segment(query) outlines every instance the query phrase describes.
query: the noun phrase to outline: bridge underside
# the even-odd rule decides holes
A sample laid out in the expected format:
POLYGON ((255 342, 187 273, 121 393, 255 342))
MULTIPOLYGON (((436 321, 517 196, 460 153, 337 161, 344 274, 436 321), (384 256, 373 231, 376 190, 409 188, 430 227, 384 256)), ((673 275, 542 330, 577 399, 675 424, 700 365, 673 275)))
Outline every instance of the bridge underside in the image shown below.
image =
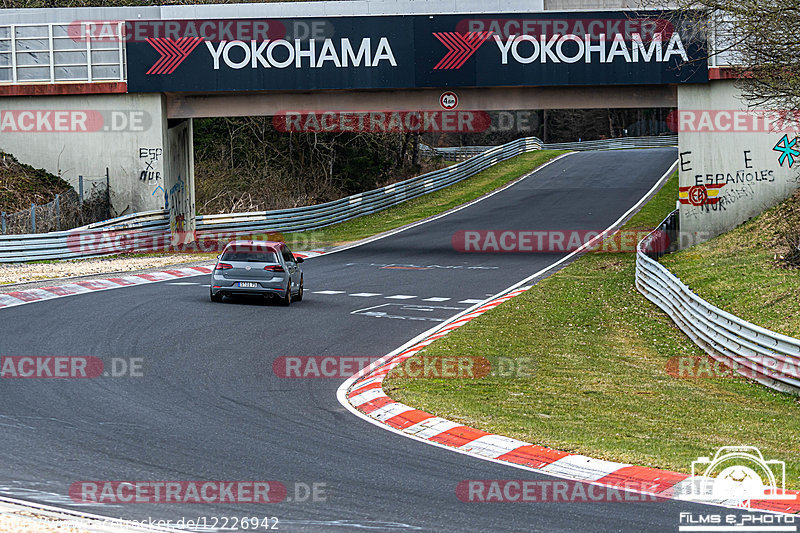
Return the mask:
MULTIPOLYGON (((374 110, 413 111, 440 109, 439 99, 444 89, 431 89, 364 91, 267 92, 247 92, 216 94, 167 93, 167 118, 185 118, 275 115, 288 111, 370 111, 374 110)), ((677 86, 672 85, 606 86, 461 88, 453 90, 459 97, 458 109, 487 111, 545 109, 640 108, 677 107, 677 86)))

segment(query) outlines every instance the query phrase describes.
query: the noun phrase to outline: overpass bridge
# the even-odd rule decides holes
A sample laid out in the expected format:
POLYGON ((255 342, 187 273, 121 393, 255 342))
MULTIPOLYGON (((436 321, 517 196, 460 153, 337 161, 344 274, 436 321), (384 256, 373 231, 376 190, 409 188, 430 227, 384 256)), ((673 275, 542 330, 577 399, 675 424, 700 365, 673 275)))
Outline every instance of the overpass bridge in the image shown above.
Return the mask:
MULTIPOLYGON (((341 127, 344 113, 352 123, 400 121, 400 128, 424 130, 429 115, 434 128, 445 122, 469 125, 477 113, 495 110, 582 108, 679 107, 730 107, 735 98, 729 82, 710 83, 726 77, 715 56, 707 61, 708 37, 693 21, 674 13, 621 10, 561 10, 582 2, 509 1, 469 2, 410 1, 328 2, 104 8, 6 10, 0 13, 0 149, 13 153, 22 161, 59 174, 69 181, 110 168, 114 179, 113 206, 120 213, 169 207, 174 230, 194 230, 193 117, 260 115, 285 116, 287 125, 312 116, 321 129, 341 127), (728 103, 711 103, 719 90, 728 103)), ((698 156, 711 132, 699 131, 693 145, 682 146, 682 185, 714 186, 697 167, 718 169, 730 152, 698 156)), ((715 219, 711 232, 731 223, 718 207, 702 202, 686 206, 699 231, 708 230, 705 218, 715 219)), ((767 168, 772 154, 760 149, 759 168, 767 168)), ((752 165, 756 150, 743 148, 744 161, 752 165)), ((766 195, 771 198, 786 194, 787 186, 766 195)), ((623 2, 605 2, 612 7, 625 7, 623 2)))

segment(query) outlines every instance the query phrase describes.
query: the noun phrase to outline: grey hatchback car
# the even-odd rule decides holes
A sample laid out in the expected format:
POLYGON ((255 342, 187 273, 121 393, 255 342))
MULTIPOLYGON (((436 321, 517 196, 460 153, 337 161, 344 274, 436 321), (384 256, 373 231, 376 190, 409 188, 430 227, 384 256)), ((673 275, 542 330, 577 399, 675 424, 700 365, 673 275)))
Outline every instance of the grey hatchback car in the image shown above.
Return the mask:
POLYGON ((301 301, 303 297, 303 273, 299 264, 303 262, 303 258, 294 256, 284 242, 238 240, 228 243, 219 257, 212 274, 210 297, 212 301, 219 302, 226 296, 245 294, 279 298, 282 305, 288 306, 293 301, 301 301))

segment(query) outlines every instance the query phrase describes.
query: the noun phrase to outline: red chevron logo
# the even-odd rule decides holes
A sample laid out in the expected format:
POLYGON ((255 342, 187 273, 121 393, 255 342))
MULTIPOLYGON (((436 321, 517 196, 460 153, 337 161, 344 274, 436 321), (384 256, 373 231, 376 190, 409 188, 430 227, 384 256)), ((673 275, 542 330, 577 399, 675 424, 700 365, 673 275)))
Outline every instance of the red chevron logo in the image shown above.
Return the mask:
POLYGON ((434 32, 433 35, 448 49, 447 53, 434 68, 434 70, 444 69, 445 70, 452 70, 461 68, 464 64, 491 35, 493 31, 483 31, 481 32, 470 32, 463 34, 456 32, 434 32))
POLYGON ((156 49, 161 56, 156 62, 145 74, 171 74, 199 44, 204 39, 201 37, 183 37, 178 39, 164 38, 146 38, 147 42, 156 49))

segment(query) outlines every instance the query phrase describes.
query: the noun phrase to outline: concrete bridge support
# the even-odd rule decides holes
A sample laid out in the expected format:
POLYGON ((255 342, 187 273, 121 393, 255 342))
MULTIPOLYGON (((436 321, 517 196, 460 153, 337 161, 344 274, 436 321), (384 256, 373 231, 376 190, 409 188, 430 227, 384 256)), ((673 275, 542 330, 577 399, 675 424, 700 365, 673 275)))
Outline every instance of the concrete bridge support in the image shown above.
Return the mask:
POLYGON ((169 208, 175 230, 193 231, 194 225, 194 174, 191 119, 167 120, 166 97, 158 93, 40 96, 11 96, 0 98, 0 150, 13 154, 22 162, 58 175, 78 189, 78 176, 84 176, 86 181, 93 177, 104 176, 109 168, 112 208, 119 215, 142 211, 169 208))
POLYGON ((800 160, 783 155, 782 146, 793 141, 798 136, 798 123, 775 109, 748 109, 734 80, 714 80, 705 85, 683 85, 678 88, 678 109, 676 122, 679 132, 679 193, 682 248, 701 242, 731 229, 791 195, 800 185, 800 160))

